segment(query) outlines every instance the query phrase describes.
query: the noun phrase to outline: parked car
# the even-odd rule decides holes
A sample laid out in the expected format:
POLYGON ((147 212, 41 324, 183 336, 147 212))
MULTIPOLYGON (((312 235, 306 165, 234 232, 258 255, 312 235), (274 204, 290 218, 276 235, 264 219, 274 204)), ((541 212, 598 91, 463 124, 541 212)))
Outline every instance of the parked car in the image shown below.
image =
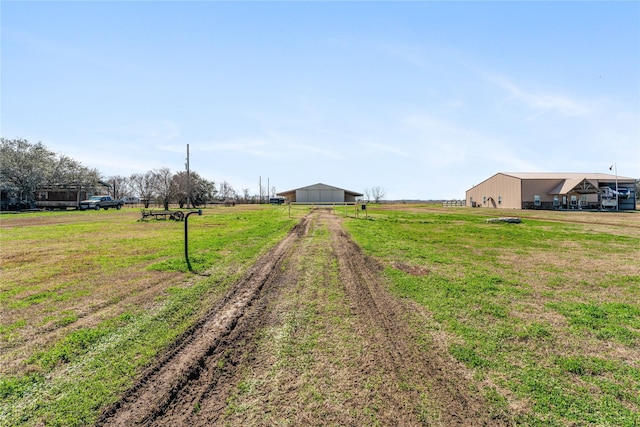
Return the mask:
POLYGON ((141 198, 135 197, 126 196, 122 198, 122 202, 125 204, 137 204, 141 203, 140 199, 141 198))
POLYGON ((120 200, 115 200, 108 196, 91 196, 88 200, 84 200, 79 203, 79 210, 93 209, 98 210, 102 208, 106 210, 111 207, 115 207, 117 209, 121 209, 123 202, 120 200))

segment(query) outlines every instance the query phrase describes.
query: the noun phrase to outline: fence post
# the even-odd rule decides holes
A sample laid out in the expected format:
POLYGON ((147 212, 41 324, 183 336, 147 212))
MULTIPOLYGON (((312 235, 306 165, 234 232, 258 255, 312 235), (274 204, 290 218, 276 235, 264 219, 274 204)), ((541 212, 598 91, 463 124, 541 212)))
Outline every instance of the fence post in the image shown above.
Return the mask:
POLYGON ((184 249, 186 262, 188 267, 189 271, 192 271, 192 267, 189 260, 188 253, 188 219, 189 215, 196 213, 200 216, 202 215, 202 210, 200 209, 197 211, 192 211, 187 213, 184 218, 184 249))

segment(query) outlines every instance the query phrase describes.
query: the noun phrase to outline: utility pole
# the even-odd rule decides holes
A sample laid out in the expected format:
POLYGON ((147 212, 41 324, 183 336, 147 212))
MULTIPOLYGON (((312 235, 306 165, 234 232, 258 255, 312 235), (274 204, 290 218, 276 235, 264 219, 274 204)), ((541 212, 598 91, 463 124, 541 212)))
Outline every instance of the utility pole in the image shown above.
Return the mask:
POLYGON ((615 187, 616 207, 616 211, 619 211, 619 202, 618 183, 617 165, 618 164, 614 162, 614 164, 610 166, 609 170, 611 171, 614 167, 615 169, 615 177, 616 175, 615 182, 615 187))
POLYGON ((615 162, 614 161, 616 180, 616 211, 619 211, 619 201, 618 184, 618 178, 617 167, 617 163, 615 162))
POLYGON ((189 144, 187 144, 187 148, 186 167, 186 181, 187 201, 186 208, 189 209, 190 207, 190 174, 189 153, 189 144))
POLYGON ((262 204, 262 191, 261 180, 261 176, 259 176, 259 204, 262 204))

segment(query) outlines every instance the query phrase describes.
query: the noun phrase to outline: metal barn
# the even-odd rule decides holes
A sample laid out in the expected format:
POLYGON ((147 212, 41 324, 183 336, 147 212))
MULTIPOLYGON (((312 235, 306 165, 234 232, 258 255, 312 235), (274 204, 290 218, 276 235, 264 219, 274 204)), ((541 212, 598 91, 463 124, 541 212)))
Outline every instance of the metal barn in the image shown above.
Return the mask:
POLYGON ((289 202, 296 203, 355 203, 357 198, 363 196, 363 194, 357 192, 335 187, 320 183, 278 193, 277 194, 278 196, 285 197, 289 202))
POLYGON ((466 191, 466 206, 473 207, 481 207, 515 209, 609 209, 632 210, 636 209, 635 179, 632 178, 600 173, 498 173, 466 191))

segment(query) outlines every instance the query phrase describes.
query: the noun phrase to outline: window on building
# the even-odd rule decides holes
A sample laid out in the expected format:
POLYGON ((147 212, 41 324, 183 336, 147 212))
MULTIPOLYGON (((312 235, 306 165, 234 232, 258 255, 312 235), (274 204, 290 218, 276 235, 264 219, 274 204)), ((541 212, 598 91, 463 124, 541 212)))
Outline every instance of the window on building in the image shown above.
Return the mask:
POLYGON ((501 204, 502 200, 501 196, 498 196, 498 204, 501 204))
POLYGON ((534 195, 534 205, 537 206, 541 206, 541 200, 539 195, 534 195))
POLYGON ((487 198, 486 196, 483 196, 483 204, 486 204, 487 198))

